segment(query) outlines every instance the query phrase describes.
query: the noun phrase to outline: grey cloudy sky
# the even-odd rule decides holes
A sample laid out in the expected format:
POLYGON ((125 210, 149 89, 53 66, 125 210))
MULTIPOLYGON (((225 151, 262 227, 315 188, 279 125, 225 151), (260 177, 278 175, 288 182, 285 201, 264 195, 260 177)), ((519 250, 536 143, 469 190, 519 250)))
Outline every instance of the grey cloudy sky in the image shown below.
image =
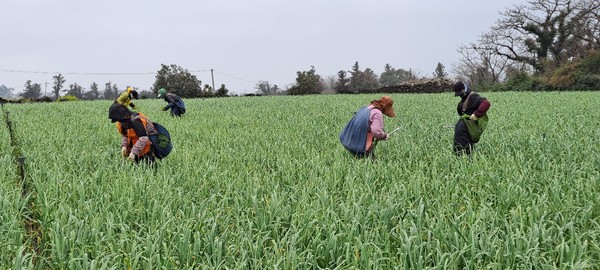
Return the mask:
POLYGON ((309 70, 312 65, 322 77, 334 75, 340 70, 349 70, 357 60, 361 69, 370 68, 379 75, 387 62, 395 68, 412 69, 429 76, 439 61, 444 64, 448 72, 461 56, 455 50, 462 44, 476 41, 479 35, 489 29, 499 17, 498 13, 517 4, 527 4, 526 0, 493 1, 489 0, 362 0, 308 0, 296 1, 274 0, 157 1, 149 0, 111 0, 93 1, 71 0, 0 1, 0 83, 21 92, 27 80, 44 85, 47 81, 49 93, 54 74, 63 73, 67 85, 76 83, 88 90, 91 83, 96 81, 102 90, 109 80, 121 89, 128 85, 149 90, 161 64, 175 64, 191 71, 205 84, 211 84, 210 69, 214 69, 215 87, 225 84, 231 92, 240 94, 254 92, 257 81, 265 80, 282 88, 295 82, 297 71, 309 70))

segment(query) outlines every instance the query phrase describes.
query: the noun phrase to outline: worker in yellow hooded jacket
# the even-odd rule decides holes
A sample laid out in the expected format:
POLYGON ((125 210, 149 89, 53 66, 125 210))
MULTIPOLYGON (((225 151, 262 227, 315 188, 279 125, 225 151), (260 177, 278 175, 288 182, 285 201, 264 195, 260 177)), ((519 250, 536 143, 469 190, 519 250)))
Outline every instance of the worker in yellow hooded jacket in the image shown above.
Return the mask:
POLYGON ((131 87, 127 87, 127 89, 122 93, 119 96, 114 102, 125 106, 126 107, 130 107, 135 110, 139 111, 139 106, 137 106, 132 102, 132 99, 138 99, 138 92, 131 87))

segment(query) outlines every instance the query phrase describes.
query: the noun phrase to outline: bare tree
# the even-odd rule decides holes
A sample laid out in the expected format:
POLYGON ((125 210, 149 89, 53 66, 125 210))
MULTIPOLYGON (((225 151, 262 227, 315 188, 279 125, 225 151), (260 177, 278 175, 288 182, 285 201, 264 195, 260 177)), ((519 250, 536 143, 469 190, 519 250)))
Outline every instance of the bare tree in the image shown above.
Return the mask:
POLYGON ((528 5, 518 5, 500 14, 503 16, 489 32, 483 34, 479 42, 475 47, 480 51, 487 50, 515 62, 527 64, 534 68, 536 72, 545 72, 561 65, 581 52, 574 44, 584 43, 588 46, 593 46, 598 40, 598 33, 597 10, 600 6, 599 0, 531 0, 528 5), (569 51, 569 47, 577 50, 577 52, 569 51))
POLYGON ((322 93, 325 94, 331 94, 335 93, 335 89, 334 88, 336 84, 337 80, 337 76, 335 75, 329 75, 324 78, 324 89, 322 93))
POLYGON ((257 93, 264 95, 274 95, 278 93, 273 92, 270 83, 267 81, 259 81, 255 87, 255 88, 257 91, 257 93))
POLYGON ((505 75, 506 68, 512 61, 505 57, 498 55, 492 50, 480 46, 474 43, 470 43, 472 44, 460 46, 458 50, 462 57, 458 65, 454 66, 455 72, 462 80, 467 80, 474 86, 484 85, 487 84, 501 82, 505 75))
POLYGON ((572 32, 573 38, 569 40, 569 45, 568 50, 571 51, 572 57, 585 57, 587 52, 593 50, 600 50, 600 1, 588 0, 582 3, 579 8, 580 9, 579 13, 580 13, 578 20, 574 21, 572 32), (584 11, 589 10, 589 13, 584 11))

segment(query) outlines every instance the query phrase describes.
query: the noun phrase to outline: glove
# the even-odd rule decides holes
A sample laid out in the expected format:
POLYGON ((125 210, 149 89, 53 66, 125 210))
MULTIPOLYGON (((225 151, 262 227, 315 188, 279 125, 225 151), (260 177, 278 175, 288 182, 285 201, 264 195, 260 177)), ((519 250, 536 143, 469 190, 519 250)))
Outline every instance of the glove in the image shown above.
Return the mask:
POLYGON ((121 153, 123 157, 127 157, 128 155, 128 151, 126 147, 122 147, 121 152, 121 153))
POLYGON ((137 109, 136 105, 134 103, 130 103, 129 106, 133 109, 137 109))
POLYGON ((135 159, 136 155, 134 153, 130 153, 128 157, 131 161, 135 161, 135 159))
POLYGON ((390 137, 390 136, 387 132, 386 135, 384 139, 383 140, 385 141, 389 139, 390 137))
POLYGON ((471 120, 478 120, 478 117, 474 114, 473 114, 468 118, 471 120))

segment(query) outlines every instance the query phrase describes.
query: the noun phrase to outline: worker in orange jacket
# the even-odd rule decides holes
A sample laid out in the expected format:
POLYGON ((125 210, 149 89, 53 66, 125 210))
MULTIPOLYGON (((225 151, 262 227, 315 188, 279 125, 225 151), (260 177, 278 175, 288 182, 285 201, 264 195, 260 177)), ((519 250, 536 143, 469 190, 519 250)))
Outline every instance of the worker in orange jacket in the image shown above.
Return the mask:
POLYGON ((154 162, 155 158, 153 152, 152 143, 149 138, 149 136, 158 133, 152 122, 144 115, 142 113, 130 111, 127 107, 118 103, 113 103, 109 109, 109 117, 112 122, 116 122, 117 131, 122 135, 121 146, 121 153, 123 157, 136 162, 145 161, 154 162))

